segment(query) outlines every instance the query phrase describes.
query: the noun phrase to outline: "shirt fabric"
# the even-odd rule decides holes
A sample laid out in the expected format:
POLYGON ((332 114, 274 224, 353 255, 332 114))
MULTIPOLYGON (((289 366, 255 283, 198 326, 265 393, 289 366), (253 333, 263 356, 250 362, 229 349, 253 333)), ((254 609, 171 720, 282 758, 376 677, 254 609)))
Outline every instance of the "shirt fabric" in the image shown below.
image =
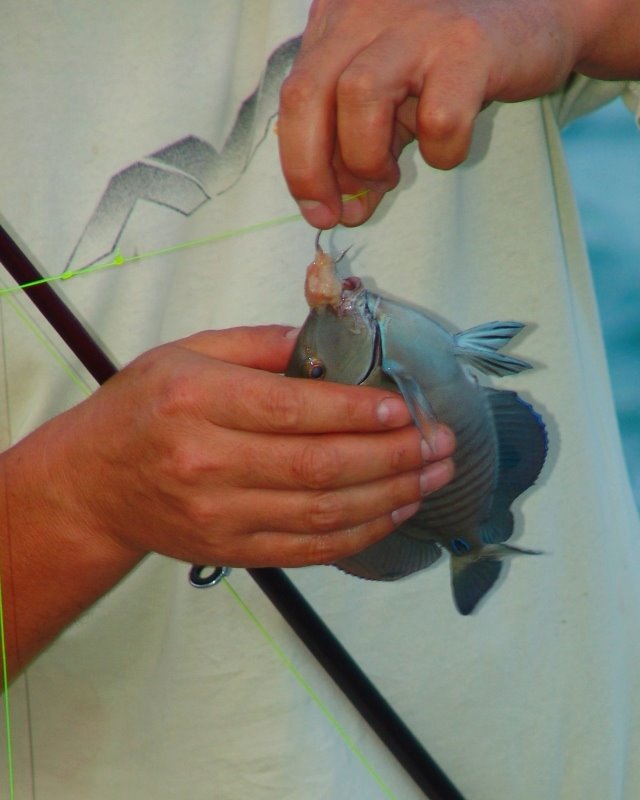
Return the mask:
MULTIPOLYGON (((404 179, 365 226, 326 233, 322 246, 335 252, 353 246, 344 262, 372 289, 422 306, 456 331, 496 319, 524 321, 526 328, 509 349, 536 368, 494 381, 496 387, 516 390, 542 414, 549 432, 549 455, 538 484, 515 504, 517 545, 544 551, 544 556, 516 558, 474 616, 462 618, 451 603, 447 560, 402 581, 386 584, 358 580, 327 566, 287 572, 468 800, 563 798, 630 798, 640 796, 640 677, 638 520, 623 461, 591 279, 557 127, 624 92, 633 111, 637 110, 638 86, 574 78, 553 97, 509 105, 493 104, 479 116, 468 162, 449 173, 432 170, 410 146, 400 159, 404 179)), ((88 4, 6 1, 0 33, 2 144, 0 151, 0 215, 49 275, 124 258, 124 264, 58 283, 60 291, 119 365, 152 347, 205 328, 276 322, 299 324, 305 318, 304 270, 313 256, 314 231, 298 217, 280 172, 275 125, 279 84, 290 66, 308 11, 306 2, 254 0, 88 4)), ((312 800, 394 797, 409 800, 423 795, 318 666, 247 573, 234 569, 228 583, 204 592, 189 587, 186 565, 153 554, 70 628, 15 682, 10 694, 16 798, 75 799, 312 800)), ((0 443, 6 447, 55 414, 79 402, 95 385, 27 299, 16 293, 0 300, 0 443)))

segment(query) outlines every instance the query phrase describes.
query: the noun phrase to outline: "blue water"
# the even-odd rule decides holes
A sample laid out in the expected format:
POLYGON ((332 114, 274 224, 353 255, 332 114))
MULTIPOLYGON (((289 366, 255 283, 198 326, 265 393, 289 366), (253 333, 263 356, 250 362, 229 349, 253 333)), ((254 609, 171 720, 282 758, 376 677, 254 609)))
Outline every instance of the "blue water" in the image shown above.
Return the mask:
POLYGON ((636 127, 633 117, 619 100, 594 113, 573 123, 564 133, 565 146, 585 232, 600 309, 616 404, 626 458, 636 499, 640 507, 640 214, 640 132, 636 127))

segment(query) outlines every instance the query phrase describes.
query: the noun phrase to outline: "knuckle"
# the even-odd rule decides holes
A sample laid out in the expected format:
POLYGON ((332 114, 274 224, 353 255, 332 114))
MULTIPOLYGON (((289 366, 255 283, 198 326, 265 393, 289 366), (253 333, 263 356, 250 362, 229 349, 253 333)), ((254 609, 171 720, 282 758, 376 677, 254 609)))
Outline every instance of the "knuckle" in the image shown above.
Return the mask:
POLYGON ((360 105, 378 101, 379 97, 378 88, 378 81, 376 73, 369 65, 355 63, 343 72, 338 81, 336 89, 338 102, 344 102, 348 104, 355 102, 360 105))
POLYGON ((421 135, 438 140, 448 140, 456 133, 463 124, 463 118, 459 111, 443 102, 431 103, 429 108, 421 115, 420 121, 421 135))
POLYGON ((337 544, 331 536, 324 535, 320 535, 312 538, 308 546, 308 555, 309 563, 321 565, 330 565, 342 556, 342 549, 337 544))
POLYGON ((461 49, 457 51, 462 53, 473 52, 487 39, 487 29, 479 17, 471 15, 462 15, 455 20, 455 27, 452 36, 455 45, 461 49))
POLYGON ((283 169, 286 173, 286 178, 290 191, 295 198, 300 199, 315 199, 317 193, 319 197, 319 188, 322 176, 314 164, 304 162, 293 164, 290 161, 283 165, 283 169))
POLYGON ((336 492, 319 492, 311 501, 307 514, 307 518, 309 526, 313 531, 323 533, 330 533, 338 530, 346 526, 346 511, 344 502, 336 492))
POLYGON ((470 144, 471 132, 471 125, 462 129, 455 126, 451 128, 456 130, 450 135, 443 135, 442 131, 449 126, 448 122, 446 126, 436 127, 436 134, 426 130, 419 136, 419 145, 421 154, 425 161, 435 168, 443 170, 450 170, 462 163, 467 156, 470 144))
POLYGON ((296 481, 307 488, 320 490, 329 488, 335 481, 340 472, 339 458, 335 448, 312 443, 305 446, 294 456, 291 466, 292 475, 296 481))
POLYGON ((198 382, 191 370, 178 368, 163 379, 161 390, 156 393, 153 405, 155 416, 161 418, 174 418, 185 414, 196 405, 199 397, 198 382))
POLYGON ((199 494, 189 498, 184 504, 183 512, 187 522, 195 529, 209 528, 216 528, 218 523, 217 510, 216 506, 210 496, 199 494))
POLYGON ((303 408, 302 401, 291 388, 288 384, 282 383, 282 385, 275 386, 266 394, 264 402, 264 411, 266 415, 266 424, 274 430, 284 432, 292 432, 297 430, 303 417, 303 408))
POLYGON ((210 457, 202 451, 200 447, 186 440, 182 439, 166 446, 165 471, 169 472, 173 480, 182 486, 194 486, 199 482, 204 473, 212 471, 212 463, 210 457))
POLYGON ((280 104, 281 110, 285 114, 298 111, 303 109, 317 99, 317 87, 316 82, 312 74, 307 70, 301 67, 296 67, 290 74, 283 83, 280 90, 280 104))
POLYGON ((375 413, 371 407, 367 408, 364 392, 349 390, 352 387, 343 387, 348 391, 345 391, 341 398, 340 417, 346 424, 346 428, 355 430, 360 429, 366 412, 370 409, 370 417, 375 419, 375 413))

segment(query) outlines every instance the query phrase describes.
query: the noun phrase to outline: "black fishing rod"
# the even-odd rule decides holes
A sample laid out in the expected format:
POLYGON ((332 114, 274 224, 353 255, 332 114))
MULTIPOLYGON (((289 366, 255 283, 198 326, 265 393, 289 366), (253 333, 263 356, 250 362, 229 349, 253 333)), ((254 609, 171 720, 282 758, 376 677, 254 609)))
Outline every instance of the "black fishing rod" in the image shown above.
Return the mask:
MULTIPOLYGON (((301 640, 401 765, 430 800, 464 800, 463 796, 366 675, 282 570, 273 568, 254 569, 247 570, 301 640)), ((97 382, 101 385, 119 370, 49 283, 43 281, 43 276, 6 230, 0 224, 0 262, 97 382)))

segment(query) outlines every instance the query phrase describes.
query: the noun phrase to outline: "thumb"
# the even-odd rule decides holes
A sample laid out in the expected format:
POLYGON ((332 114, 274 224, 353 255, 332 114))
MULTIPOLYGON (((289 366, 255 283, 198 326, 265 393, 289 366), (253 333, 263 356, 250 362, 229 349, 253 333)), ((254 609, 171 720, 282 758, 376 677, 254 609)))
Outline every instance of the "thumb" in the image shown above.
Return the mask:
POLYGON ((176 342, 176 345, 197 353, 226 362, 257 369, 267 370, 273 372, 284 372, 294 347, 298 329, 289 326, 273 325, 263 326, 245 326, 216 331, 203 331, 176 342))

